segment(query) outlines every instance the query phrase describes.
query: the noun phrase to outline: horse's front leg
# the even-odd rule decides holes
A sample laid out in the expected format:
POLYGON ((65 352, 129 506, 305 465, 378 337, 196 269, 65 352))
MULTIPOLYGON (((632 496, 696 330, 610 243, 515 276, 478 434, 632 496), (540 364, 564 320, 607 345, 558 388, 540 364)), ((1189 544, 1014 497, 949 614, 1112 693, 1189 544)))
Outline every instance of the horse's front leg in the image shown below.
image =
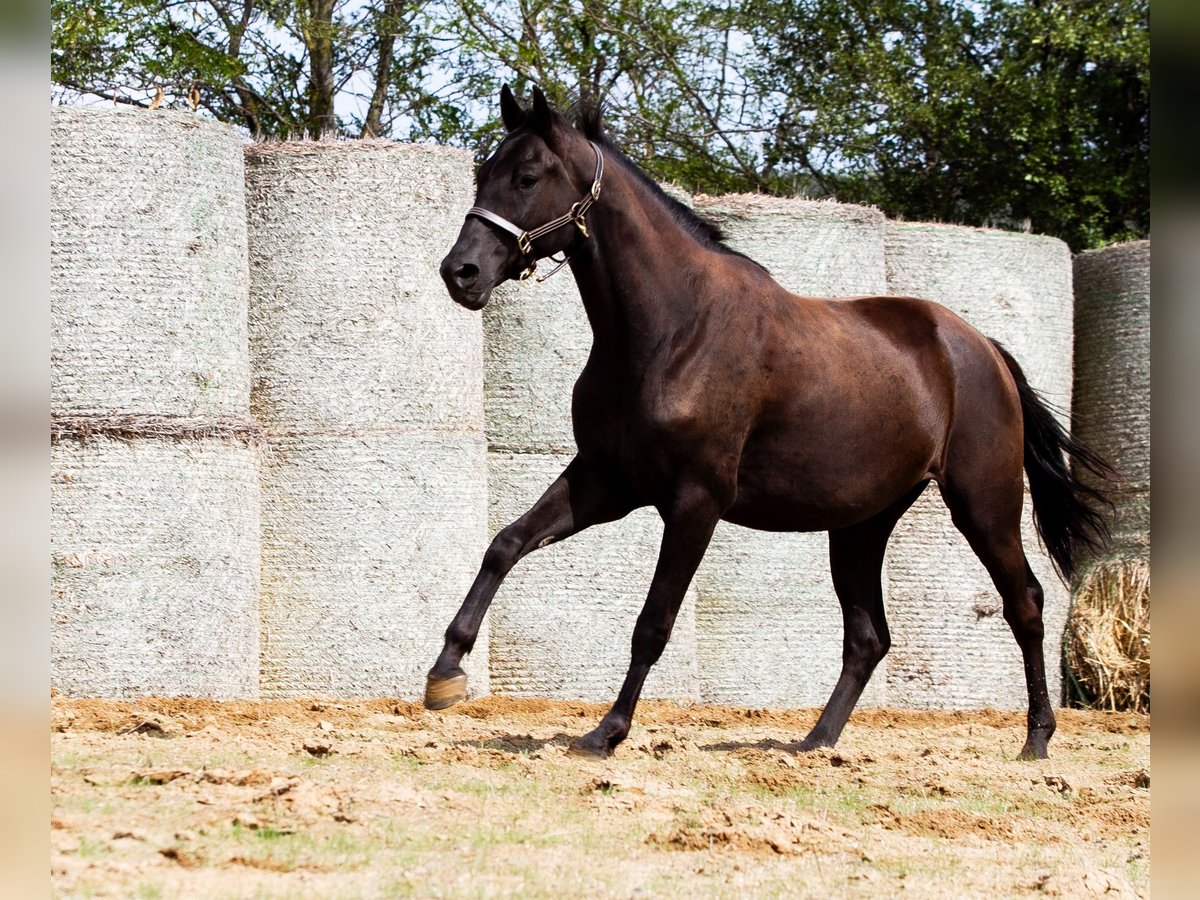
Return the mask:
POLYGON ((704 555, 723 509, 706 489, 692 488, 681 493, 669 511, 663 513, 665 527, 658 561, 646 601, 637 621, 632 638, 632 661, 615 704, 593 731, 573 742, 568 749, 572 754, 604 758, 627 736, 645 678, 666 647, 678 612, 692 578, 704 555))
POLYGON ((462 605, 446 631, 443 649, 427 678, 424 706, 433 710, 445 709, 466 697, 467 676, 461 667, 461 660, 473 647, 489 605, 508 572, 526 555, 551 543, 563 540, 591 526, 621 518, 637 507, 623 484, 600 468, 577 456, 525 514, 497 534, 484 556, 481 568, 462 605))

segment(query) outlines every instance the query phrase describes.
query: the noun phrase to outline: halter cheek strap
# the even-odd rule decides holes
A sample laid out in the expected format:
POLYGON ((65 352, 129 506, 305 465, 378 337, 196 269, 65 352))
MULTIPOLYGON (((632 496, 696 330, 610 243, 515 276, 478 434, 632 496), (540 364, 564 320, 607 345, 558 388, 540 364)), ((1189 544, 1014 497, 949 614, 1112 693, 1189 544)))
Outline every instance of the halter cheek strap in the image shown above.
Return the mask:
MULTIPOLYGON (((521 228, 498 214, 477 206, 469 209, 465 216, 476 216, 511 234, 516 238, 518 250, 529 263, 519 276, 519 280, 526 280, 536 272, 537 259, 533 257, 532 242, 537 239, 567 224, 574 224, 585 239, 589 237, 585 217, 588 210, 599 199, 604 171, 604 158, 599 148, 594 142, 589 142, 596 156, 596 170, 589 193, 572 205, 567 213, 536 228, 527 230, 521 228)), ((554 270, 537 281, 544 281, 563 267, 567 261, 565 257, 554 270)))

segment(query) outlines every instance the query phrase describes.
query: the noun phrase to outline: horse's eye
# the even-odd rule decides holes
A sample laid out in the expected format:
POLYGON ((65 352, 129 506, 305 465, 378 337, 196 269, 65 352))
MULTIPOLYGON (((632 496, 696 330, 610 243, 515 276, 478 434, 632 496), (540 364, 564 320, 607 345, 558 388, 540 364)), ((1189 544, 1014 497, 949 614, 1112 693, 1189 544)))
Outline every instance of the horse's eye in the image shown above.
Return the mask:
POLYGON ((538 180, 537 176, 525 175, 520 177, 518 184, 519 188, 523 190, 529 190, 537 184, 538 180))

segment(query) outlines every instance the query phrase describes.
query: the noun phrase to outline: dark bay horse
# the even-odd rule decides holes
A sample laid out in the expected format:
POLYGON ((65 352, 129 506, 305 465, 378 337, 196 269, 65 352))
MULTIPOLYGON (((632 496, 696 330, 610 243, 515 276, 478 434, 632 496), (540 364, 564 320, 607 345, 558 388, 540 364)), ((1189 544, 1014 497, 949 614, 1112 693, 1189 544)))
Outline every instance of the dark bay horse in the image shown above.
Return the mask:
POLYGON ((665 522, 660 557, 633 635, 631 664, 615 704, 593 731, 571 743, 574 753, 606 757, 627 735, 644 680, 666 646, 681 602, 719 520, 768 531, 830 531, 830 568, 844 618, 843 668, 828 704, 799 749, 833 745, 890 641, 880 582, 886 543, 896 523, 931 480, 937 482, 956 525, 989 571, 1024 660, 1030 708, 1023 758, 1045 758, 1055 722, 1045 680, 1041 588, 1027 563, 1021 539, 1022 468, 1028 476, 1038 530, 1063 577, 1071 577, 1079 548, 1097 546, 1107 535, 1105 496, 1074 479, 1067 456, 1106 479, 1113 474, 1105 462, 1065 433, 1006 351, 938 304, 907 297, 812 298, 792 295, 755 262, 724 245, 718 229, 669 197, 604 137, 598 111, 584 111, 578 130, 535 89, 531 108, 523 109, 506 86, 500 97, 506 138, 478 172, 476 202, 440 269, 452 299, 471 310, 482 309, 495 286, 555 253, 567 254, 594 334, 592 353, 573 390, 573 420, 578 454, 532 508, 494 538, 427 680, 426 707, 443 709, 466 696, 462 657, 470 651, 490 602, 506 574, 529 552, 652 504, 665 522))

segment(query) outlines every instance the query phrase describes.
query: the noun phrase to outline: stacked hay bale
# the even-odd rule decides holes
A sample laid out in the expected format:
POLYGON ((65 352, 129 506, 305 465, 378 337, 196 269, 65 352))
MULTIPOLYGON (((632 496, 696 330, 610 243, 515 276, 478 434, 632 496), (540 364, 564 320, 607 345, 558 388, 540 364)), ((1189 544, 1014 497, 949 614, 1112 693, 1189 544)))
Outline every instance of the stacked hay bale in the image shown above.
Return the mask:
MULTIPOLYGON (((920 708, 1025 707, 1027 698, 1021 653, 1002 614, 1001 601, 986 570, 954 526, 935 487, 930 487, 899 524, 889 546, 887 559, 890 587, 889 617, 893 642, 889 665, 889 701, 894 705, 920 708)), ((1064 242, 1044 236, 931 224, 888 223, 886 250, 889 293, 921 297, 946 305, 987 336, 1002 343, 1020 363, 1031 383, 1056 410, 1070 409, 1072 374, 1072 302, 1070 253, 1064 242)), ((1027 493, 1021 534, 1029 561, 1044 590, 1045 653, 1051 698, 1061 696, 1060 648, 1070 596, 1038 543, 1027 493)))
MULTIPOLYGON (((456 237, 459 211, 470 205, 470 157, 461 151, 380 141, 255 144, 245 151, 251 276, 250 341, 254 371, 253 410, 267 433, 263 475, 262 691, 264 695, 421 696, 425 673, 440 651, 442 635, 471 582, 486 545, 486 467, 482 420, 481 327, 477 317, 448 300, 437 273, 440 258, 456 237)), ((475 692, 487 691, 485 633, 468 663, 475 692)))
MULTIPOLYGON (((662 521, 653 509, 640 509, 616 523, 601 524, 526 557, 507 577, 491 607, 491 681, 497 694, 608 702, 615 698, 629 665, 632 631, 650 585, 662 535, 662 521)), ((503 285, 484 312, 485 348, 485 402, 489 476, 489 526, 493 534, 526 512, 573 458, 576 448, 571 421, 571 393, 591 349, 592 334, 574 279, 565 272, 541 284, 529 282, 503 285)), ((697 696, 695 594, 689 590, 666 651, 647 679, 642 697, 690 700, 697 696)))
POLYGON ((1138 241, 1087 252, 1074 258, 1076 363, 1073 426, 1075 434, 1115 465, 1125 481, 1115 496, 1116 510, 1112 545, 1102 559, 1088 560, 1086 573, 1076 589, 1068 632, 1067 661, 1084 699, 1109 708, 1149 709, 1150 404, 1150 241, 1138 241))
MULTIPOLYGON (((781 534, 758 532, 721 522, 696 577, 698 656, 703 699, 708 702, 766 706, 821 706, 826 702, 841 670, 843 621, 829 571, 827 533, 781 534)), ((806 295, 839 296, 886 293, 883 250, 885 217, 875 209, 833 203, 748 195, 696 199, 696 209, 722 226, 732 246, 764 265, 785 288, 806 295)), ((861 702, 865 705, 881 705, 886 699, 885 659, 869 683, 861 702)))
POLYGON ((196 695, 220 698, 255 697, 258 685, 259 506, 257 428, 249 416, 249 366, 246 325, 248 288, 242 147, 233 129, 181 113, 58 108, 51 112, 51 413, 52 686, 68 696, 196 695))

